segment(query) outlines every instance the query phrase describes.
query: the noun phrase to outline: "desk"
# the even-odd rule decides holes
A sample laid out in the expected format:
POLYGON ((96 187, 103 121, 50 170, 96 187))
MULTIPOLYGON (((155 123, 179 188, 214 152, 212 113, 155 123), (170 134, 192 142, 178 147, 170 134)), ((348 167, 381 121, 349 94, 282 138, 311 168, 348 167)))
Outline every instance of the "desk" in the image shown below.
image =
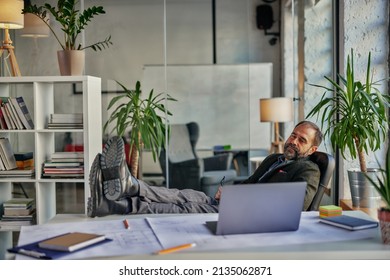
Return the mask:
MULTIPOLYGON (((240 260, 247 259, 390 259, 390 246, 382 244, 379 228, 372 229, 371 238, 331 242, 327 241, 312 243, 307 243, 306 240, 301 244, 289 244, 265 246, 251 245, 250 247, 230 249, 223 249, 211 251, 198 251, 188 252, 184 251, 180 252, 180 259, 200 260, 209 259, 217 259, 221 260, 236 259, 240 260)), ((173 215, 130 215, 126 216, 116 215, 92 219, 88 218, 83 215, 59 215, 49 222, 49 224, 61 224, 61 228, 67 228, 66 223, 78 222, 82 221, 86 222, 120 220, 126 218, 130 219, 130 225, 133 219, 147 217, 169 217, 173 215)), ((96 259, 175 259, 179 258, 177 254, 160 255, 148 254, 133 254, 135 255, 115 256, 95 258, 96 259)), ((360 211, 351 211, 347 214, 360 217, 367 217, 367 215, 360 211)), ((316 219, 318 212, 310 212, 311 217, 316 219)), ((28 236, 24 236, 22 231, 21 239, 27 240, 28 236)), ((296 232, 291 232, 291 238, 298 233, 296 232)), ((360 233, 355 232, 351 232, 351 235, 360 233)), ((210 214, 211 217, 215 217, 215 214, 210 214)), ((280 232, 275 234, 280 236, 280 232)))

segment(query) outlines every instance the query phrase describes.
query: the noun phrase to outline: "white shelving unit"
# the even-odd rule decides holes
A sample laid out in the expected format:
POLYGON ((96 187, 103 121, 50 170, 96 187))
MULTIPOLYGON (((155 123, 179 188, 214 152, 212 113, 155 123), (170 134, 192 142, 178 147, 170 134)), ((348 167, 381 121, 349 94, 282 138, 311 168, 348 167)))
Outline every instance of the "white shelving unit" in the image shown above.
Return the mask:
MULTIPOLYGON (((102 152, 102 125, 101 102, 101 78, 89 76, 38 76, 36 77, 0 77, 0 96, 23 96, 33 119, 35 127, 31 130, 0 130, 0 136, 12 139, 11 143, 15 146, 25 146, 34 151, 35 173, 35 178, 0 178, 0 205, 12 197, 13 183, 27 183, 33 185, 35 189, 37 224, 44 224, 56 215, 56 183, 64 183, 71 182, 84 184, 84 210, 86 214, 87 202, 90 192, 88 178, 91 165, 96 154, 102 152), (64 133, 67 132, 81 134, 84 148, 84 179, 62 179, 42 178, 42 163, 49 158, 55 150, 56 144, 56 133, 64 133), (66 94, 66 98, 75 98, 77 104, 73 103, 75 107, 69 106, 69 111, 65 108, 61 108, 62 113, 75 113, 76 107, 83 112, 83 129, 47 129, 47 124, 50 114, 56 113, 55 101, 59 94, 66 94), (81 96, 72 92, 74 84, 82 92, 81 96)), ((12 238, 12 231, 0 231, 0 259, 5 256, 1 256, 11 244, 12 238)), ((17 148, 13 147, 16 153, 17 148)))

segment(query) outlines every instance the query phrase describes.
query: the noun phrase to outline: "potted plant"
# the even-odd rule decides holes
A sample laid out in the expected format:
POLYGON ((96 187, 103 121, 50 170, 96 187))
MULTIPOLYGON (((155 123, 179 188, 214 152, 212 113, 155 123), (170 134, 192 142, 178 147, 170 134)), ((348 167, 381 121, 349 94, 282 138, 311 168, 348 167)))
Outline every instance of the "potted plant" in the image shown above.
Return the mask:
POLYGON ((106 13, 102 6, 95 6, 87 8, 81 12, 77 8, 79 1, 77 0, 58 0, 56 7, 46 3, 41 6, 28 4, 23 10, 22 13, 29 13, 34 15, 41 19, 49 28, 63 50, 57 52, 60 68, 61 75, 81 75, 84 68, 84 50, 90 48, 95 51, 102 50, 112 45, 111 36, 109 36, 104 40, 87 46, 83 46, 78 42, 77 38, 95 16, 106 13), (51 26, 50 21, 49 14, 60 24, 63 35, 63 42, 51 26), (61 62, 65 60, 67 62, 61 62))
MULTIPOLYGON (((133 176, 138 177, 140 152, 143 148, 151 150, 155 162, 160 153, 161 149, 165 145, 166 133, 166 120, 165 115, 172 116, 171 112, 167 110, 164 104, 165 100, 163 93, 155 94, 152 89, 146 98, 142 98, 141 84, 137 80, 135 90, 127 89, 124 85, 117 81, 124 93, 112 98, 106 110, 110 110, 116 104, 115 110, 113 110, 103 128, 106 133, 109 123, 114 123, 115 125, 111 132, 115 131, 117 135, 123 137, 130 128, 129 150, 128 159, 130 160, 129 165, 133 176)), ((177 101, 168 95, 166 99, 169 101, 177 101)))
MULTIPOLYGON (((385 244, 390 244, 390 149, 388 146, 386 154, 385 164, 384 168, 379 169, 380 176, 377 176, 376 180, 374 180, 370 177, 367 176, 367 178, 373 185, 377 191, 380 195, 384 204, 384 206, 379 207, 378 212, 378 219, 380 223, 382 239, 385 244)), ((378 164, 380 166, 379 161, 378 164)))
POLYGON ((343 158, 347 159, 349 151, 350 158, 354 159, 359 158, 360 170, 348 170, 349 181, 351 189, 353 206, 359 207, 370 207, 373 202, 369 199, 362 199, 363 193, 367 193, 373 196, 374 201, 379 197, 371 185, 366 179, 366 175, 376 179, 375 170, 367 168, 366 155, 369 151, 373 152, 379 150, 386 136, 388 128, 387 110, 389 102, 389 96, 380 92, 377 87, 382 80, 374 82, 371 72, 371 54, 369 52, 366 72, 365 81, 355 80, 354 71, 353 48, 347 59, 346 77, 338 74, 339 82, 335 81, 328 77, 324 78, 331 83, 331 87, 319 85, 312 85, 326 90, 325 91, 320 101, 309 113, 307 117, 317 116, 317 121, 320 118, 322 128, 326 125, 327 127, 323 135, 329 135, 332 147, 334 150, 338 147, 343 158), (327 95, 331 92, 331 96, 327 95))

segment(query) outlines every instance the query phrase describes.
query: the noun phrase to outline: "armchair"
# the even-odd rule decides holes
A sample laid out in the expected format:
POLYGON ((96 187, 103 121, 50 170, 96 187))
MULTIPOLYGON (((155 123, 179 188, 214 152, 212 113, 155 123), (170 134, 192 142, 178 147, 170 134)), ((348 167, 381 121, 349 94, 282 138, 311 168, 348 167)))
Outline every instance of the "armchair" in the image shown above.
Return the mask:
MULTIPOLYGON (((207 195, 214 196, 221 179, 225 176, 225 180, 226 184, 233 184, 234 180, 237 176, 235 169, 230 169, 233 155, 230 153, 225 153, 203 158, 198 157, 196 151, 196 146, 199 136, 199 125, 195 122, 191 122, 186 124, 175 124, 170 126, 170 134, 168 150, 168 160, 169 186, 173 188, 184 189, 189 188, 205 192, 207 195)), ((159 160, 165 180, 167 180, 166 167, 166 151, 164 148, 160 154, 159 160)))

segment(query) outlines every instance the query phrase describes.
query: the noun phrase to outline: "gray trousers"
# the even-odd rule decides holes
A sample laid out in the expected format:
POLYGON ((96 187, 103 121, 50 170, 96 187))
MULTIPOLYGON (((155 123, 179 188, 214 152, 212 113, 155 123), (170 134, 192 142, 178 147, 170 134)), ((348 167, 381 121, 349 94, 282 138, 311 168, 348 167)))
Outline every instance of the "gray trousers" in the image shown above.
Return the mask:
POLYGON ((208 196, 205 193, 191 189, 185 189, 181 190, 162 187, 150 186, 143 181, 139 181, 140 187, 139 196, 131 197, 132 209, 132 214, 148 214, 153 213, 157 214, 168 213, 218 213, 218 203, 215 199, 208 196))

